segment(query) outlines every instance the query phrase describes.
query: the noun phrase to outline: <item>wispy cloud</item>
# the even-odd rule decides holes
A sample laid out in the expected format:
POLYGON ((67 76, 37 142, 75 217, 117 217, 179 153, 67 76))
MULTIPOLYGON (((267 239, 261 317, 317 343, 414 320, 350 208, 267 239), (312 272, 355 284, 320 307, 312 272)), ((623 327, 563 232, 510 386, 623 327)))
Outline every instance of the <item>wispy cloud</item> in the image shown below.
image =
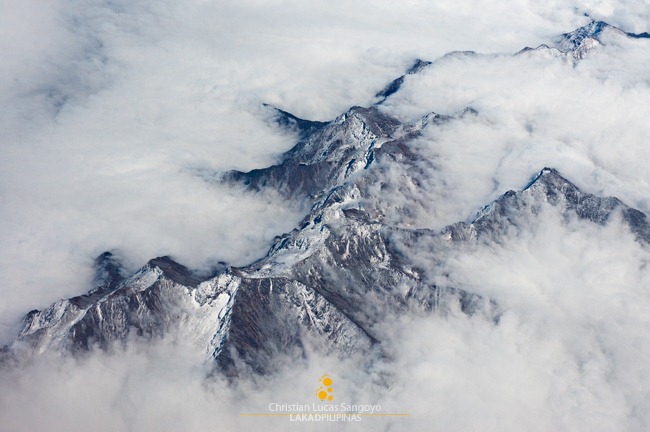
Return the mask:
MULTIPOLYGON (((588 192, 615 196, 647 213, 649 208, 648 40, 610 39, 579 63, 534 53, 512 56, 524 46, 536 46, 596 18, 635 32, 649 31, 650 11, 644 1, 532 2, 445 1, 441 2, 208 2, 119 2, 81 1, 23 2, 5 6, 0 18, 0 147, 0 344, 13 338, 19 318, 28 310, 86 291, 92 258, 107 249, 120 249, 133 269, 157 255, 171 254, 188 266, 204 267, 217 260, 243 265, 264 254, 273 236, 291 230, 302 215, 301 203, 287 203, 269 191, 257 195, 205 182, 199 172, 267 167, 296 139, 275 127, 262 103, 269 103, 308 119, 330 120, 353 105, 370 105, 387 82, 403 73, 416 57, 434 61, 450 51, 475 50, 479 55, 448 55, 420 73, 406 78, 403 88, 383 105, 387 113, 410 120, 432 111, 450 115, 472 105, 480 114, 430 129, 412 146, 429 158, 422 187, 386 197, 386 205, 416 205, 410 224, 437 229, 464 219, 508 189, 519 189, 542 166, 555 166, 588 192)), ((342 378, 338 391, 359 402, 374 401, 413 412, 410 425, 416 429, 647 430, 648 338, 647 253, 616 220, 604 227, 562 222, 552 210, 503 244, 461 251, 430 271, 451 276, 450 282, 494 299, 507 309, 499 325, 464 316, 404 318, 383 329, 391 359, 371 366, 339 362, 315 353, 264 383, 243 381, 233 388, 215 378, 206 381, 204 365, 178 341, 79 359, 38 360, 25 368, 2 374, 1 422, 16 430, 93 428, 110 430, 249 429, 238 413, 279 400, 290 401, 325 370, 342 378)), ((397 184, 405 173, 386 166, 385 174, 397 184)))

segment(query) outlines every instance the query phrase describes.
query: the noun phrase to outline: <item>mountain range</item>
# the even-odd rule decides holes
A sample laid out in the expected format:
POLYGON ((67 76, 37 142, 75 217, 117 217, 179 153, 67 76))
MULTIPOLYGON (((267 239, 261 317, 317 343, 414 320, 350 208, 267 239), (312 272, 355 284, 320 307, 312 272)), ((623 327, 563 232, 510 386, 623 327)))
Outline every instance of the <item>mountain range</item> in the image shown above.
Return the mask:
MULTIPOLYGON (((440 127, 451 122, 470 120, 482 114, 470 106, 454 114, 427 113, 415 122, 408 123, 387 114, 381 105, 401 88, 408 76, 417 75, 434 63, 417 59, 405 73, 376 94, 377 103, 369 107, 354 107, 329 122, 308 121, 271 106, 278 126, 292 132, 298 141, 274 166, 247 172, 234 171, 214 174, 218 181, 255 190, 271 188, 280 192, 287 200, 306 200, 311 208, 298 227, 276 238, 265 257, 242 267, 224 266, 207 275, 193 271, 168 256, 152 259, 133 274, 127 274, 116 251, 104 253, 95 260, 95 281, 87 294, 58 301, 45 309, 28 312, 16 341, 1 350, 4 362, 19 361, 44 352, 70 353, 74 355, 134 340, 156 340, 171 334, 192 342, 218 370, 230 376, 273 373, 284 358, 304 357, 311 347, 344 357, 360 354, 371 357, 384 355, 382 334, 377 327, 388 318, 405 314, 475 314, 498 325, 502 310, 499 299, 484 298, 469 287, 452 286, 431 276, 427 268, 443 265, 448 253, 474 243, 503 241, 512 230, 525 229, 527 224, 549 209, 583 224, 602 224, 619 217, 640 242, 650 244, 650 227, 646 215, 613 197, 601 197, 582 191, 555 168, 543 168, 517 191, 507 191, 466 220, 438 230, 412 226, 409 222, 422 195, 416 193, 433 164, 412 145, 426 129, 440 127), (425 250, 428 264, 411 258, 425 250), (395 204, 388 209, 386 196, 395 204)), ((543 52, 565 57, 569 61, 580 61, 610 37, 646 38, 650 35, 628 33, 602 22, 594 22, 560 37, 554 47, 525 48, 517 54, 543 52)))

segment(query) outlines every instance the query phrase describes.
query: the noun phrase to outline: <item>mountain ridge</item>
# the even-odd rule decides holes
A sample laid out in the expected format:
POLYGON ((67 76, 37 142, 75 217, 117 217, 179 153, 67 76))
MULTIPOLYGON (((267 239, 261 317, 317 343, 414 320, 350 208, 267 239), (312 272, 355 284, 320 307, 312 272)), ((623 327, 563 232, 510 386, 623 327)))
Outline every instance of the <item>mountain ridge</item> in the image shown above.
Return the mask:
POLYGON ((499 303, 453 287, 438 286, 422 278, 423 270, 409 264, 392 242, 392 235, 398 232, 408 238, 401 246, 411 247, 421 241, 462 243, 502 234, 503 228, 518 223, 510 216, 524 212, 527 216, 535 214, 534 206, 551 205, 592 223, 603 224, 618 210, 624 215, 624 220, 640 241, 650 245, 650 227, 644 214, 628 207, 616 198, 602 198, 582 192, 552 168, 543 168, 529 184, 518 192, 508 191, 484 208, 471 223, 459 222, 436 232, 425 229, 396 229, 368 220, 362 209, 345 208, 344 199, 316 209, 309 223, 278 239, 265 258, 243 268, 230 268, 212 278, 200 281, 185 267, 166 257, 152 259, 135 274, 113 283, 111 291, 91 290, 88 295, 60 301, 41 311, 31 311, 25 318, 24 327, 11 350, 41 352, 49 350, 77 353, 96 348, 106 349, 114 342, 125 342, 134 336, 147 339, 159 339, 180 321, 193 321, 191 337, 202 344, 207 359, 215 359, 222 370, 234 377, 245 370, 272 374, 276 358, 289 352, 304 356, 304 337, 319 340, 344 356, 371 350, 382 342, 372 329, 389 313, 438 311, 442 313, 455 302, 465 314, 484 313, 498 322, 499 303))
MULTIPOLYGON (((429 280, 425 268, 410 261, 405 249, 416 251, 422 244, 440 254, 433 259, 444 260, 444 249, 469 242, 503 237, 509 228, 536 217, 542 207, 550 205, 566 217, 576 217, 584 223, 606 224, 617 212, 640 242, 650 245, 650 228, 646 215, 612 197, 600 197, 582 191, 553 168, 544 168, 520 191, 507 191, 482 209, 471 221, 456 222, 438 231, 422 228, 408 228, 387 222, 376 194, 398 192, 402 178, 392 187, 378 166, 399 166, 416 188, 422 179, 417 165, 429 163, 411 144, 426 129, 480 114, 470 107, 451 115, 428 113, 413 123, 405 123, 383 112, 379 103, 370 107, 353 107, 330 122, 312 122, 275 108, 277 124, 296 133, 297 143, 273 166, 248 172, 230 171, 220 178, 225 183, 244 185, 251 190, 276 189, 288 199, 309 199, 312 208, 294 230, 276 238, 267 255, 244 267, 225 267, 203 277, 167 256, 152 259, 131 276, 124 273, 117 255, 107 251, 95 260, 97 275, 89 293, 53 303, 49 308, 29 312, 13 345, 3 348, 1 356, 25 358, 47 351, 78 354, 137 339, 158 340, 171 333, 192 342, 205 358, 225 374, 234 377, 251 371, 257 374, 273 373, 282 357, 305 357, 311 343, 343 357, 360 353, 379 357, 383 356, 382 335, 376 328, 388 317, 406 313, 479 314, 497 324, 502 310, 497 299, 487 299, 471 291, 429 280)), ((376 95, 385 99, 399 90, 406 75, 416 74, 432 64, 419 59, 407 71, 376 95)), ((584 34, 596 34, 593 28, 584 34)))

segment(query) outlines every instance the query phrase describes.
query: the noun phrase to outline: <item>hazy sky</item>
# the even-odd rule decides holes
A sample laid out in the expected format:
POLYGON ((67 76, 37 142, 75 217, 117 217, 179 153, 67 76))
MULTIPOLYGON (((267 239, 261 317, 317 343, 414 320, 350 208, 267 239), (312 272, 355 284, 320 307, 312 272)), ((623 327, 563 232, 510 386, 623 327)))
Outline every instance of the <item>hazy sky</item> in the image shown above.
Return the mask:
MULTIPOLYGON (((386 111, 405 120, 434 111, 448 115, 471 105, 479 111, 478 117, 430 130, 414 145, 436 163, 420 194, 422 209, 418 224, 435 229, 469 217, 508 189, 520 189, 542 166, 554 166, 587 192, 616 196, 641 211, 650 212, 650 121, 650 43, 646 40, 610 40, 580 63, 539 55, 511 56, 525 46, 552 45, 557 36, 590 22, 586 15, 634 32, 650 31, 650 5, 644 1, 352 1, 21 1, 0 3, 0 273, 0 344, 11 341, 25 312, 87 291, 92 259, 105 250, 118 249, 132 270, 155 256, 169 254, 188 266, 202 269, 219 260, 242 266, 263 255, 274 236, 291 230, 305 212, 300 203, 286 203, 270 192, 255 195, 210 184, 205 173, 266 167, 293 144, 294 138, 273 126, 266 102, 308 119, 330 120, 354 105, 372 105, 375 93, 418 58, 435 61, 449 52, 472 50, 480 55, 450 55, 405 82, 404 89, 386 102, 386 111)), ((503 326, 493 327, 463 316, 399 322, 385 332, 395 351, 394 363, 345 388, 414 412, 413 428, 449 430, 644 430, 648 428, 650 374, 643 359, 648 359, 648 253, 615 222, 601 229, 561 224, 551 212, 503 248, 490 246, 448 259, 459 284, 497 299, 509 308, 503 326), (380 385, 383 376, 391 376, 391 388, 380 385)), ((273 391, 254 382, 223 393, 219 383, 204 383, 201 368, 172 343, 74 363, 36 364, 31 373, 10 377, 17 391, 0 396, 0 422, 29 430, 46 423, 56 430, 69 430, 71 423, 96 430, 211 430, 220 420, 232 428, 249 428, 233 412, 275 397, 290 397, 292 388, 326 368, 346 377, 345 366, 319 356, 296 372, 274 378, 273 391), (161 408, 170 406, 175 418, 157 417, 161 408)))

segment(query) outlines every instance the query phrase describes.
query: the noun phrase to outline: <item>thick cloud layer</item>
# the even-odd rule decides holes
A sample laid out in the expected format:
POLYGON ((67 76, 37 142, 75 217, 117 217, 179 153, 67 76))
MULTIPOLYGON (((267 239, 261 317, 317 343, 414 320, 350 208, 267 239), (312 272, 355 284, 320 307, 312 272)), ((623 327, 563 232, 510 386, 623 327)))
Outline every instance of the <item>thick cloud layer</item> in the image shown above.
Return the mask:
MULTIPOLYGON (((417 58, 435 60, 451 51, 475 50, 479 55, 448 55, 417 76, 408 77, 402 91, 385 102, 387 112, 410 120, 432 111, 449 115, 471 105, 480 115, 428 130, 415 146, 431 160, 430 176, 417 193, 422 208, 413 224, 434 228, 471 217, 476 210, 507 190, 520 188, 542 166, 554 166, 587 192, 615 196, 646 212, 650 211, 648 160, 649 41, 612 39, 578 63, 535 53, 510 56, 524 47, 550 43, 558 35, 598 18, 631 32, 649 31, 650 10, 644 1, 536 1, 348 2, 338 1, 138 2, 80 1, 26 1, 4 6, 0 19, 0 147, 0 344, 11 339, 24 312, 87 290, 92 258, 107 249, 119 249, 133 269, 155 256, 169 254, 191 267, 204 268, 219 260, 242 265, 262 255, 274 236, 292 229, 304 211, 300 203, 286 203, 270 192, 253 195, 207 182, 205 173, 267 166, 293 144, 293 137, 273 127, 266 102, 308 119, 328 120, 352 106, 375 103, 374 94, 417 58)), ((616 220, 605 227, 564 224, 553 212, 501 245, 486 245, 448 258, 444 268, 431 267, 432 275, 495 299, 506 309, 498 327, 478 317, 412 317, 390 322, 382 331, 392 351, 389 359, 378 364, 342 363, 315 353, 267 382, 246 380, 231 388, 218 378, 206 379, 205 365, 178 341, 78 360, 46 359, 2 375, 0 420, 12 430, 54 429, 136 430, 248 430, 253 424, 284 430, 284 419, 263 420, 239 417, 242 412, 263 411, 270 401, 293 402, 312 389, 315 380, 325 371, 338 378, 336 391, 358 403, 382 403, 388 410, 412 413, 410 419, 366 419, 349 430, 403 430, 405 424, 418 430, 647 430, 650 378, 645 362, 648 357, 648 254, 616 220)), ((324 430, 326 425, 296 425, 295 430, 324 430)))

